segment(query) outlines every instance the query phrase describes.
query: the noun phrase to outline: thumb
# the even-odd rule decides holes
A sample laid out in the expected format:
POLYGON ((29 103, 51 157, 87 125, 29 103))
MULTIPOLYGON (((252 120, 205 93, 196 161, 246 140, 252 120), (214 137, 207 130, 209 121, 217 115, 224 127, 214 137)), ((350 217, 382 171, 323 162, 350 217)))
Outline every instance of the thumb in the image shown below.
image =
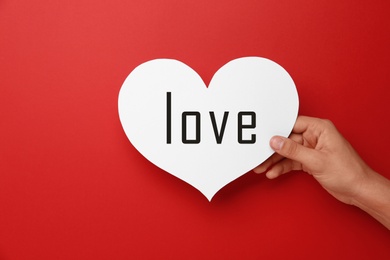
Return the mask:
POLYGON ((279 136, 275 136, 271 138, 270 143, 271 148, 277 153, 287 158, 298 162, 302 164, 310 167, 315 160, 316 150, 308 148, 288 138, 283 137, 279 136))

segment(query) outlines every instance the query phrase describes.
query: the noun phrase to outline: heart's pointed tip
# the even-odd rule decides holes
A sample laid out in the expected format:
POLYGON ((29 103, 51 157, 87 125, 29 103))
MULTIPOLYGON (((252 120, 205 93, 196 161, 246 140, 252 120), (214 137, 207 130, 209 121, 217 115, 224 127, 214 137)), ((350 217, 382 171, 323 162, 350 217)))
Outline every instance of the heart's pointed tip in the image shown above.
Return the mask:
MULTIPOLYGON (((208 202, 212 203, 211 202, 211 201, 213 197, 214 196, 206 196, 205 194, 206 199, 207 197, 208 202)), ((204 195, 204 194, 203 193, 203 195, 204 195)))
POLYGON ((206 196, 206 197, 208 201, 208 202, 212 202, 211 201, 213 197, 214 196, 209 197, 211 196, 206 196))
POLYGON ((217 189, 219 190, 206 192, 200 191, 205 197, 206 197, 209 202, 211 202, 215 195, 220 189, 217 189))

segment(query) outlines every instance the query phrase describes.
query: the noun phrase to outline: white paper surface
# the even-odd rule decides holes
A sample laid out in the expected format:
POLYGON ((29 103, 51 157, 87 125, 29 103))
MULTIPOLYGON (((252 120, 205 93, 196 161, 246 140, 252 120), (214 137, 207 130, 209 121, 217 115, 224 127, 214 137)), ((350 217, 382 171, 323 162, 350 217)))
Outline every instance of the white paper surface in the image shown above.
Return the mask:
POLYGON ((280 65, 268 59, 257 57, 245 57, 230 61, 216 72, 210 83, 208 88, 197 73, 182 62, 171 59, 158 59, 145 62, 133 70, 123 84, 119 94, 118 104, 120 121, 127 136, 136 149, 145 157, 160 168, 190 184, 201 192, 210 200, 222 187, 254 168, 268 158, 273 152, 269 145, 270 138, 274 135, 288 136, 296 120, 299 103, 296 87, 291 77, 280 65), (224 124, 224 132, 220 131, 224 124))

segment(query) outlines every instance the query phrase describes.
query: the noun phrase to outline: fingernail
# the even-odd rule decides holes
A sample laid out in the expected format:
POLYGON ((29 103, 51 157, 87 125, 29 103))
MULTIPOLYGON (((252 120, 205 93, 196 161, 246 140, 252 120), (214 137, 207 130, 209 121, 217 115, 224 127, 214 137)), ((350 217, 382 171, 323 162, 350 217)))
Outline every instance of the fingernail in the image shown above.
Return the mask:
POLYGON ((265 170, 263 166, 258 166, 260 167, 256 167, 256 168, 252 170, 257 174, 263 173, 266 169, 265 170))
POLYGON ((278 177, 278 175, 272 171, 270 171, 266 173, 266 177, 269 179, 276 179, 274 178, 278 177))
POLYGON ((282 147, 284 143, 284 139, 283 138, 278 136, 275 136, 271 138, 270 145, 274 150, 280 150, 282 147))

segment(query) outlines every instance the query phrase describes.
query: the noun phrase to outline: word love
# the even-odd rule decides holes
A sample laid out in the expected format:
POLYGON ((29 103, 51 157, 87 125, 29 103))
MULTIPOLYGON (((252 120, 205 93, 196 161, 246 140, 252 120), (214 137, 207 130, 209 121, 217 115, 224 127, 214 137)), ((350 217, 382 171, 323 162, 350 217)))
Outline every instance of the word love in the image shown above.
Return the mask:
MULTIPOLYGON (((293 80, 281 66, 268 59, 257 57, 245 57, 230 61, 215 73, 207 87, 200 76, 188 66, 181 62, 173 59, 155 59, 139 65, 128 75, 119 92, 118 103, 119 118, 125 133, 133 146, 148 160, 163 170, 195 187, 209 200, 224 186, 257 166, 273 154, 268 141, 275 135, 288 136, 295 122, 298 111, 298 95, 293 80)), ((149 187, 159 189, 162 193, 165 187, 149 187)))
MULTIPOLYGON (((196 111, 184 111, 182 114, 182 142, 185 144, 199 144, 201 141, 201 116, 200 112, 196 111), (187 121, 190 116, 195 117, 195 138, 190 140, 187 136, 187 121)), ((243 139, 243 129, 254 129, 256 126, 256 113, 253 111, 243 111, 238 113, 238 131, 238 143, 243 144, 254 144, 256 141, 256 135, 252 134, 250 139, 243 139), (249 116, 250 120, 250 124, 243 124, 243 116, 249 116)), ((212 126, 217 144, 221 144, 222 142, 225 129, 228 118, 229 113, 228 111, 224 111, 223 117, 220 129, 218 129, 214 111, 210 111, 209 113, 212 126)), ((167 122, 167 144, 171 144, 172 134, 172 129, 171 131, 172 123, 171 92, 166 92, 167 105, 166 114, 167 122)))

